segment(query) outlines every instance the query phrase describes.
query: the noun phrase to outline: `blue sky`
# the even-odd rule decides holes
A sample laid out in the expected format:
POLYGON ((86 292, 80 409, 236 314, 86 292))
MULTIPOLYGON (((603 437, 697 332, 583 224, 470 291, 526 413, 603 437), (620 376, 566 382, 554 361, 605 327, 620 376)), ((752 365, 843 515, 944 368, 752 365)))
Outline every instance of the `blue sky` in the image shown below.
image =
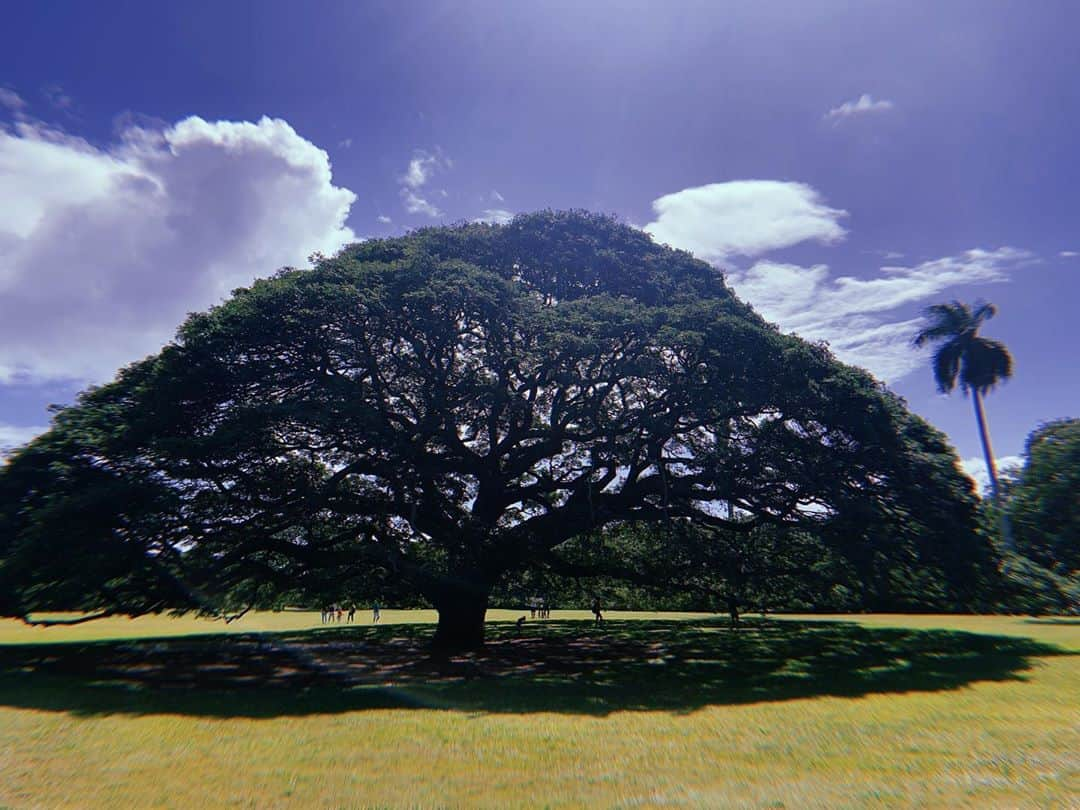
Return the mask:
POLYGON ((22 441, 47 421, 46 403, 69 402, 81 387, 158 348, 187 312, 213 305, 231 288, 355 238, 395 234, 420 225, 508 215, 540 208, 580 207, 608 212, 723 267, 736 291, 782 328, 829 342, 843 359, 869 367, 951 437, 965 460, 980 453, 969 401, 936 396, 928 366, 904 344, 922 307, 943 300, 988 298, 1001 308, 985 334, 1007 341, 1017 360, 1016 377, 991 397, 988 408, 998 456, 1017 455, 1028 432, 1042 420, 1078 414, 1076 301, 1080 298, 1080 51, 1075 42, 1080 6, 1073 2, 573 3, 527 3, 47 3, 7 5, 0 41, 0 445, 22 441))

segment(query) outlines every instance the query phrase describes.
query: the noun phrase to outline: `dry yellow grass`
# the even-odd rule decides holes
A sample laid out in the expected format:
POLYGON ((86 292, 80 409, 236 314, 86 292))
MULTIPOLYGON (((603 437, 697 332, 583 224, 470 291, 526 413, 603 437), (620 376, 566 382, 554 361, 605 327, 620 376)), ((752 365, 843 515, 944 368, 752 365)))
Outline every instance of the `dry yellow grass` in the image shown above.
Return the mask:
MULTIPOLYGON (((229 710, 245 698, 228 695, 199 700, 133 693, 130 704, 101 704, 86 697, 92 685, 76 678, 7 671, 0 692, 0 806, 45 808, 212 807, 744 807, 831 808, 865 807, 1080 808, 1080 622, 1037 622, 1017 617, 865 616, 833 618, 856 622, 872 636, 888 628, 993 634, 1055 645, 1015 660, 988 681, 972 670, 960 683, 938 688, 926 670, 907 692, 901 665, 882 688, 846 690, 811 673, 804 687, 726 695, 715 683, 695 702, 692 691, 664 708, 589 708, 595 692, 583 687, 579 703, 563 683, 560 702, 546 710, 541 698, 520 697, 533 686, 527 677, 493 679, 441 690, 410 682, 393 690, 394 701, 359 705, 310 702, 304 695, 282 689, 258 711, 229 710)), ((301 631, 320 626, 317 614, 282 613, 251 615, 230 626, 187 618, 114 619, 70 628, 41 629, 0 622, 0 644, 12 645, 222 633, 301 631)), ((383 610, 384 624, 431 622, 430 612, 383 610)), ((633 686, 646 696, 673 684, 659 675, 633 686)), ((687 627, 703 628, 701 616, 664 614, 662 619, 685 618, 687 627)), ((973 658, 973 670, 997 660, 984 649, 973 658)), ((732 644, 722 625, 707 625, 705 631, 732 644)), ((559 612, 553 619, 587 619, 587 612, 559 612)), ((595 632, 586 625, 561 624, 570 633, 595 632)), ((519 612, 492 611, 492 619, 511 620, 519 612)), ((358 629, 370 621, 370 613, 360 612, 358 629)))

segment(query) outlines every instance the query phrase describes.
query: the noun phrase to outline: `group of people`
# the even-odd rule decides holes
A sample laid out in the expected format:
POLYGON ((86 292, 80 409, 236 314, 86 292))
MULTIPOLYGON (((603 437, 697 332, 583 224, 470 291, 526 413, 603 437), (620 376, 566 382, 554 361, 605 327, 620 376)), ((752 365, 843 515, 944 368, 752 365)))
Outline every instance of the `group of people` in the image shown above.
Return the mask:
MULTIPOLYGON (((322 607, 321 616, 321 621, 323 624, 332 623, 339 623, 344 620, 348 623, 352 623, 355 619, 356 609, 355 605, 349 605, 347 609, 338 604, 333 604, 322 607)), ((377 602, 372 606, 373 618, 372 616, 373 623, 379 623, 381 619, 380 607, 377 602)))
POLYGON ((347 611, 340 605, 335 604, 322 607, 321 618, 322 624, 333 623, 340 623, 344 618, 349 624, 354 621, 356 610, 355 606, 350 605, 347 611))
MULTIPOLYGON (((350 604, 347 609, 339 604, 332 604, 321 608, 321 620, 322 624, 347 622, 354 623, 356 611, 355 605, 350 604)), ((529 602, 530 618, 550 619, 550 606, 546 599, 534 599, 529 602)), ((597 625, 603 622, 600 598, 596 597, 590 607, 597 625)), ((379 623, 381 619, 380 605, 376 602, 372 608, 373 615, 372 619, 373 623, 379 623)), ((526 619, 523 615, 517 622, 519 630, 526 619)), ((737 623, 737 618, 733 615, 733 622, 737 623)))
MULTIPOLYGON (((550 606, 545 599, 531 599, 529 603, 530 618, 536 619, 537 618, 543 619, 550 618, 550 606)), ((595 624, 600 624, 604 622, 601 606, 601 601, 599 597, 595 597, 591 605, 591 612, 593 613, 595 624)), ((519 628, 523 625, 525 618, 523 615, 517 622, 519 628)))

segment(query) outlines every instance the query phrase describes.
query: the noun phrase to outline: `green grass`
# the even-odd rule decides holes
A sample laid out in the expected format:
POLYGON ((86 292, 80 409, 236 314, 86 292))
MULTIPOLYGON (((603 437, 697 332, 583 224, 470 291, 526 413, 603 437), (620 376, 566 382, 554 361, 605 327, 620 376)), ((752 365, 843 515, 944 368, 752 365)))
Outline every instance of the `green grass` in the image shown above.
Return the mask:
POLYGON ((316 614, 253 614, 231 625, 186 618, 113 619, 74 627, 42 629, 0 621, 0 807, 644 807, 1080 807, 1080 620, 922 616, 798 617, 751 621, 737 634, 717 617, 691 614, 611 614, 602 629, 593 626, 586 612, 561 612, 516 631, 517 612, 492 611, 487 652, 436 662, 424 654, 434 615, 423 611, 383 611, 383 625, 371 627, 364 612, 356 625, 321 627, 316 614))

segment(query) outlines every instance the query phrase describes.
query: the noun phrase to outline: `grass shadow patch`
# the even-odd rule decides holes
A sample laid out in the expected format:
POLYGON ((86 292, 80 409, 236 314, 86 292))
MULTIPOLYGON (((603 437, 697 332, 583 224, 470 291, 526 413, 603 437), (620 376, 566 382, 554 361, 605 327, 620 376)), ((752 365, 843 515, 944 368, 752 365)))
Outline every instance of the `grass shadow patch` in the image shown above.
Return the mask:
POLYGON ((583 621, 531 622, 522 633, 511 623, 489 623, 487 647, 481 652, 444 659, 431 658, 426 647, 433 629, 425 625, 350 626, 288 632, 74 643, 0 646, 0 705, 85 715, 122 714, 177 714, 223 717, 271 717, 396 708, 420 708, 489 713, 554 712, 598 716, 618 711, 690 712, 705 706, 785 701, 804 698, 950 690, 981 681, 1022 680, 1036 658, 1075 654, 1031 639, 942 630, 874 628, 847 622, 756 621, 735 632, 719 619, 702 621, 644 620, 613 621, 599 627, 583 621))

